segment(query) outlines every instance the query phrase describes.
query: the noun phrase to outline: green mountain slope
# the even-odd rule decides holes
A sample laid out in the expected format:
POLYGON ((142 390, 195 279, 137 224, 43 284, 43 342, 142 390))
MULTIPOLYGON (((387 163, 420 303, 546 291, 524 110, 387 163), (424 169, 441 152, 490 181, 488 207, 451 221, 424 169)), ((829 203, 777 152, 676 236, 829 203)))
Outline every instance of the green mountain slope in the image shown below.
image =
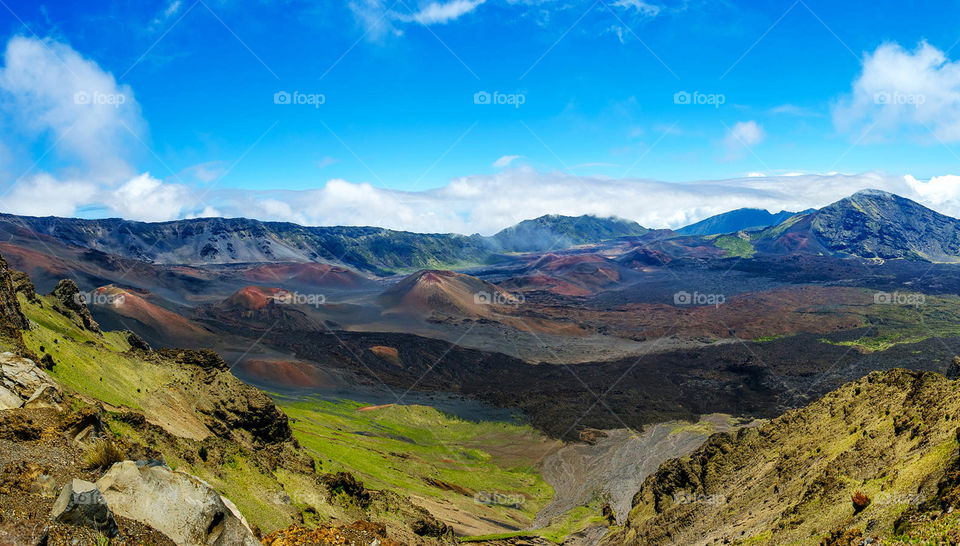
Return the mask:
POLYGON ((783 224, 768 229, 755 237, 754 246, 762 252, 780 254, 806 253, 855 256, 865 258, 921 260, 935 262, 960 262, 960 220, 940 214, 913 201, 880 190, 864 190, 803 217, 793 217, 783 224))
POLYGON ((609 537, 607 544, 706 544, 714 541, 739 544, 817 544, 833 530, 857 528, 864 534, 893 537, 896 523, 910 507, 938 496, 937 484, 958 455, 957 418, 960 414, 960 390, 957 383, 937 374, 894 370, 874 373, 824 396, 820 400, 752 429, 716 435, 689 457, 669 461, 647 480, 635 497, 628 525, 609 537), (857 506, 854 497, 861 494, 866 506, 857 506))
POLYGON ((496 247, 503 251, 512 252, 530 252, 534 251, 547 252, 584 244, 600 242, 626 236, 642 236, 650 231, 635 222, 617 218, 604 218, 588 215, 574 217, 555 215, 547 215, 531 220, 527 220, 499 232, 491 238, 496 247))

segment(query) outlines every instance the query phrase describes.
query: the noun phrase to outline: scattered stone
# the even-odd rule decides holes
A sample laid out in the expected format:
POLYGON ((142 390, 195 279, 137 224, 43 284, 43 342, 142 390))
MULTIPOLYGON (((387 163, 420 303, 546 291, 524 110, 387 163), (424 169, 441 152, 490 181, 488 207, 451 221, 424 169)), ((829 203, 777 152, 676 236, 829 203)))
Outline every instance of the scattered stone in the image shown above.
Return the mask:
POLYGON ((29 492, 40 496, 49 498, 57 496, 57 488, 58 490, 56 479, 49 475, 45 474, 40 474, 33 482, 30 487, 29 492))
POLYGON ((596 429, 588 428, 579 432, 579 440, 590 445, 596 445, 599 441, 601 439, 608 437, 608 432, 596 429))
POLYGON ((297 525, 276 531, 264 537, 262 543, 266 546, 295 546, 319 544, 334 544, 348 546, 398 546, 402 544, 387 537, 385 527, 381 524, 364 521, 359 521, 347 526, 338 527, 329 525, 322 525, 314 529, 310 529, 297 525))
POLYGON ((254 546, 259 544, 246 522, 239 516, 235 506, 215 492, 210 486, 198 478, 185 473, 172 471, 167 466, 146 464, 139 466, 134 461, 124 461, 114 465, 98 482, 98 486, 109 504, 118 515, 142 522, 161 532, 178 544, 201 544, 211 546, 231 546, 235 545, 254 546))
POLYGON ((27 523, 22 521, 13 521, 0 524, 0 546, 36 546, 48 544, 48 538, 49 534, 47 526, 27 523))
POLYGON ((0 495, 15 495, 24 492, 30 492, 34 484, 40 476, 44 475, 44 470, 38 464, 28 461, 19 461, 6 465, 0 475, 0 495))
POLYGON ((60 428, 64 436, 71 440, 77 444, 87 444, 92 442, 102 436, 105 429, 99 412, 95 408, 86 407, 69 416, 62 424, 60 428))
POLYGON ((117 524, 107 502, 95 484, 74 478, 64 486, 51 511, 51 519, 61 523, 91 527, 111 537, 116 535, 119 531, 117 524))

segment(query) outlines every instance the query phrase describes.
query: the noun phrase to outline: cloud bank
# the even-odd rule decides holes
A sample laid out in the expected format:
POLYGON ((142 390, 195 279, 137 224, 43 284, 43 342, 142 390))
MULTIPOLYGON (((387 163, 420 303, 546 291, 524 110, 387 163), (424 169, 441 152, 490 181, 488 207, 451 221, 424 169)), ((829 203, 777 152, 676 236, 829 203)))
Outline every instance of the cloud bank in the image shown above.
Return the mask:
POLYGON ((640 179, 622 179, 576 176, 560 172, 543 172, 527 167, 516 167, 494 174, 461 177, 440 188, 424 191, 399 191, 336 179, 315 190, 293 192, 285 191, 250 192, 225 190, 209 197, 219 215, 253 217, 264 220, 290 221, 307 225, 369 225, 420 232, 445 232, 490 234, 523 220, 547 214, 616 216, 637 221, 646 227, 677 228, 716 214, 743 207, 763 208, 776 212, 784 209, 795 211, 821 207, 863 189, 882 189, 916 200, 943 213, 960 216, 960 176, 945 176, 922 182, 910 176, 892 176, 879 173, 777 176, 752 176, 728 180, 679 183, 640 179))

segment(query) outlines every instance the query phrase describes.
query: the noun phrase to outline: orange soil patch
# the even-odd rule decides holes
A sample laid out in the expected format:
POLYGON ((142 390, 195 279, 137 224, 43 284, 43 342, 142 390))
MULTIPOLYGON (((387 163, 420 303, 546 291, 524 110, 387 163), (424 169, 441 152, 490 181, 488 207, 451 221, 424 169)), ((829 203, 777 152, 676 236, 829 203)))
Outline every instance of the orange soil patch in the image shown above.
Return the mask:
POLYGON ((245 373, 266 383, 291 387, 305 387, 316 388, 327 386, 327 383, 315 367, 307 363, 296 361, 272 360, 246 360, 238 365, 245 373))
POLYGON ((136 291, 109 285, 95 289, 94 293, 99 296, 110 296, 106 304, 119 315, 137 320, 170 337, 181 339, 194 339, 211 335, 208 332, 181 315, 146 300, 153 295, 146 291, 136 291))
POLYGON ((383 404, 381 405, 375 405, 358 408, 356 411, 363 412, 373 411, 388 408, 394 406, 394 404, 383 404))
POLYGON ((397 365, 401 364, 398 351, 396 348, 384 346, 372 346, 370 349, 374 354, 397 365))
POLYGON ((243 277, 252 281, 274 283, 272 282, 294 281, 311 285, 350 288, 364 283, 367 279, 353 271, 345 268, 318 263, 305 263, 301 264, 271 264, 258 266, 244 272, 243 277))

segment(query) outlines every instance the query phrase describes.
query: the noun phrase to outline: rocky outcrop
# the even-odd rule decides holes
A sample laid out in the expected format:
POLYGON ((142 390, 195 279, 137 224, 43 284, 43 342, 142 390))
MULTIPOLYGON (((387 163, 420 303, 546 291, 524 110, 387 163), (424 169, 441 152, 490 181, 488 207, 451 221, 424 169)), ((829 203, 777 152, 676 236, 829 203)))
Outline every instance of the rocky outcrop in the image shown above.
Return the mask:
POLYGON ((42 306, 42 303, 36 291, 35 286, 29 277, 25 272, 17 270, 10 270, 11 279, 15 293, 22 294, 29 302, 38 304, 42 306))
POLYGON ((99 326, 91 315, 89 310, 86 305, 86 298, 80 291, 76 283, 70 279, 63 279, 56 286, 51 295, 57 299, 61 307, 60 311, 66 311, 66 316, 77 315, 73 318, 85 329, 97 333, 101 333, 99 326))
POLYGON ((148 351, 147 352, 152 350, 151 346, 141 337, 132 331, 128 333, 127 340, 130 345, 132 350, 148 351))
POLYGON ((12 271, 8 266, 4 259, 0 256, 0 325, 6 329, 11 330, 24 330, 29 328, 29 322, 21 310, 12 278, 12 271))
POLYGON ((0 354, 0 410, 23 407, 57 407, 62 400, 62 393, 54 380, 33 361, 7 352, 0 354))
POLYGON ((187 387, 196 398, 196 410, 206 417, 206 426, 218 436, 231 437, 244 443, 262 443, 273 444, 292 440, 292 434, 287 416, 277 407, 271 398, 258 389, 241 382, 229 372, 230 367, 217 352, 209 350, 176 350, 162 349, 156 352, 161 357, 194 369, 194 381, 187 387))
POLYGON ((107 502, 95 484, 74 478, 64 486, 51 511, 51 519, 61 523, 91 527, 111 537, 117 535, 119 531, 117 524, 107 502))
POLYGON ((178 544, 212 546, 254 546, 259 544, 246 522, 233 504, 219 495, 207 484, 198 478, 182 472, 176 472, 165 466, 144 464, 140 465, 131 461, 124 461, 113 466, 97 483, 109 506, 120 516, 140 521, 161 532, 178 544))

